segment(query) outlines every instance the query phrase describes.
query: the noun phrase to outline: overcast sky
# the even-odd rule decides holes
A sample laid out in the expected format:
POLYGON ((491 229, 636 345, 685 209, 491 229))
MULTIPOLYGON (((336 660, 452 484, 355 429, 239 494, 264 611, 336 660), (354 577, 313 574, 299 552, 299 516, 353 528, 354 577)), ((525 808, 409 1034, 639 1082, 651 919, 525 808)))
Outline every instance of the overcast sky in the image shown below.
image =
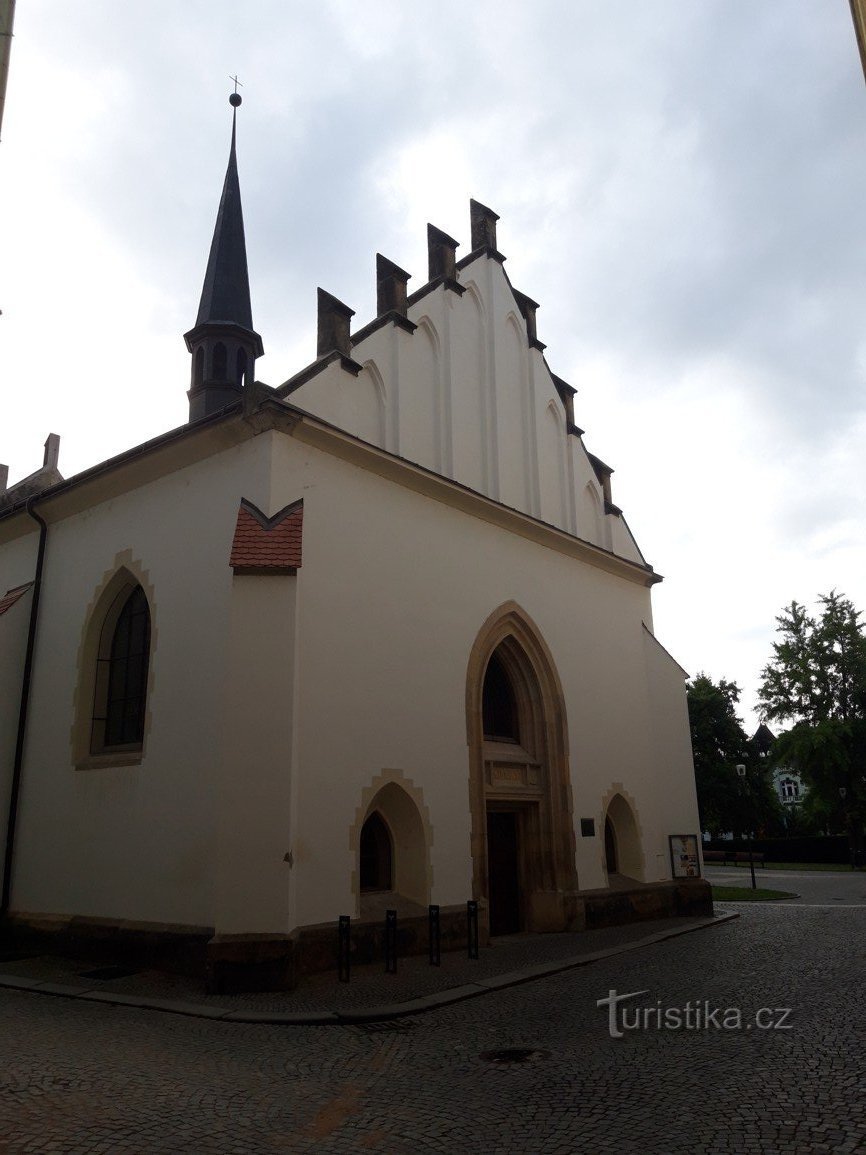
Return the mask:
POLYGON ((576 415, 588 448, 614 467, 613 492, 650 563, 666 577, 654 594, 656 635, 688 670, 739 681, 747 725, 755 725, 754 692, 781 606, 836 587, 866 609, 866 228, 866 92, 847 0, 436 0, 183 0, 19 0, 0 155, 0 454, 13 482, 38 467, 47 433, 62 435, 60 468, 66 477, 186 420, 189 361, 181 334, 193 325, 228 151, 230 73, 243 81, 238 147, 254 314, 267 354, 257 365, 258 378, 276 386, 314 358, 317 284, 354 307, 359 328, 375 311, 374 255, 377 249, 413 274, 410 290, 425 282, 428 220, 468 245, 470 195, 499 212, 499 243, 514 285, 540 302, 538 327, 552 370, 577 388, 576 415))

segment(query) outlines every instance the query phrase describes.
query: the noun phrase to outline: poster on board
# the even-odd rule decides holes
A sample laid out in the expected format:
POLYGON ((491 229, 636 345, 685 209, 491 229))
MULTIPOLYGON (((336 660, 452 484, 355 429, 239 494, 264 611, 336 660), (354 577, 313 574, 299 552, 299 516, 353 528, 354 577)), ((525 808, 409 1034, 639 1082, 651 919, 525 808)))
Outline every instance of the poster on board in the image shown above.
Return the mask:
POLYGON ((672 873, 673 878, 685 878, 700 877, 701 874, 697 835, 670 835, 669 839, 672 873))

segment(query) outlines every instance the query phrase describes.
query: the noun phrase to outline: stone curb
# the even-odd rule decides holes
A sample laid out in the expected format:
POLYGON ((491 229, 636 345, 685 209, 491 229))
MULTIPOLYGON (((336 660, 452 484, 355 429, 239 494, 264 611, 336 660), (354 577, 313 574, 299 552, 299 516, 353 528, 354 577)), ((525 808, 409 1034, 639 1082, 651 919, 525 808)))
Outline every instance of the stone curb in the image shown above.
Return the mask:
POLYGON ((148 1009, 167 1013, 231 1023, 308 1026, 319 1025, 352 1025, 392 1020, 429 1011, 573 969, 700 930, 720 925, 740 917, 738 912, 724 912, 693 925, 663 930, 622 945, 522 968, 399 1003, 341 1011, 307 1011, 283 1012, 241 1010, 177 1000, 113 993, 86 986, 41 981, 0 973, 0 988, 4 988, 132 1008, 148 1009))

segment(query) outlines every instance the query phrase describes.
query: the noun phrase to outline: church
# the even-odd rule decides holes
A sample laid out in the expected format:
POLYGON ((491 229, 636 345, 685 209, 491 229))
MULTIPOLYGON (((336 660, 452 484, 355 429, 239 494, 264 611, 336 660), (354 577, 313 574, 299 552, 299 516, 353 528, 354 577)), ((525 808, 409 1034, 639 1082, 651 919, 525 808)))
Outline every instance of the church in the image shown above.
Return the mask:
POLYGON ((189 422, 66 480, 59 471, 59 439, 49 436, 42 468, 11 487, 0 470, 0 845, 3 849, 2 927, 6 936, 197 961, 208 968, 212 987, 289 985, 305 972, 334 965, 337 919, 349 914, 357 957, 373 957, 386 910, 396 910, 404 949, 422 949, 429 903, 439 906, 446 945, 465 943, 467 900, 477 902, 482 942, 503 934, 576 930, 617 920, 711 911, 709 886, 699 878, 698 821, 683 671, 654 635, 650 591, 661 580, 640 550, 610 488, 612 469, 586 448, 575 410, 575 389, 552 372, 536 329, 537 303, 511 285, 498 244, 496 213, 470 201, 469 252, 458 260, 458 241, 428 224, 428 280, 410 293, 408 272, 380 254, 376 258, 377 316, 357 329, 350 307, 319 288, 316 359, 275 387, 255 380, 263 343, 253 324, 236 152, 234 95, 230 155, 196 321, 185 337, 190 356, 189 422), (688 870, 674 847, 695 846, 688 870))

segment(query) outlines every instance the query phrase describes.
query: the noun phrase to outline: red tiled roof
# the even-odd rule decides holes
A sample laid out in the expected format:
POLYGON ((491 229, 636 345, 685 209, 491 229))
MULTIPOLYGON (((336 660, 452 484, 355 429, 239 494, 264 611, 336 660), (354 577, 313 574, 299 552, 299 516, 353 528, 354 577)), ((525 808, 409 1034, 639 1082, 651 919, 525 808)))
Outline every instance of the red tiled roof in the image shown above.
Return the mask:
POLYGON ((10 589, 0 600, 0 615, 4 614, 10 608, 33 586, 34 582, 28 582, 23 585, 10 589))
POLYGON ((302 563, 303 498, 290 504, 269 519, 258 508, 246 499, 241 499, 229 563, 237 574, 295 573, 302 563))

